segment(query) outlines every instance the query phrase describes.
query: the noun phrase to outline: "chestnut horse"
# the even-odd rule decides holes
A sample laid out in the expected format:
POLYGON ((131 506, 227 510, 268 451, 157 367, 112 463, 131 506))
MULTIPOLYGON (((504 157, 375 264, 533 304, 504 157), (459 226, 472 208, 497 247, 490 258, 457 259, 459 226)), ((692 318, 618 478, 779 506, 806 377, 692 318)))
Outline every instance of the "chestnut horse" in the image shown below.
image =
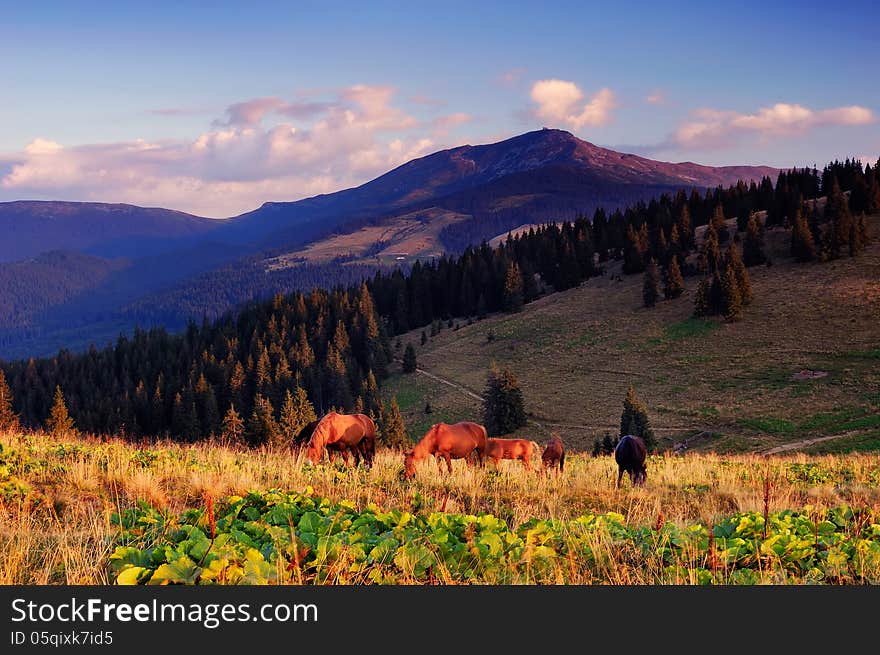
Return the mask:
POLYGON ((362 414, 345 415, 334 412, 330 412, 321 419, 313 431, 306 450, 306 454, 310 463, 316 463, 320 461, 325 449, 334 448, 341 452, 345 464, 349 465, 348 452, 350 448, 355 454, 356 466, 358 462, 358 454, 363 455, 367 465, 371 467, 375 447, 376 427, 374 422, 369 416, 362 414))
POLYGON ((545 469, 554 468, 557 476, 562 473, 564 468, 565 454, 564 446, 560 437, 558 434, 553 433, 549 442, 542 453, 542 463, 545 469))
POLYGON ((415 463, 433 454, 437 462, 438 470, 442 475, 442 458, 446 461, 448 473, 452 473, 451 459, 467 459, 472 452, 476 452, 478 456, 480 465, 483 466, 487 445, 487 431, 483 426, 472 422, 461 422, 453 424, 439 423, 432 426, 421 440, 409 451, 404 454, 404 477, 409 480, 416 474, 415 463))
POLYGON ((489 458, 493 460, 496 470, 501 459, 505 459, 520 460, 526 470, 531 470, 530 463, 532 458, 536 453, 534 442, 524 439, 487 438, 487 444, 486 453, 489 458))

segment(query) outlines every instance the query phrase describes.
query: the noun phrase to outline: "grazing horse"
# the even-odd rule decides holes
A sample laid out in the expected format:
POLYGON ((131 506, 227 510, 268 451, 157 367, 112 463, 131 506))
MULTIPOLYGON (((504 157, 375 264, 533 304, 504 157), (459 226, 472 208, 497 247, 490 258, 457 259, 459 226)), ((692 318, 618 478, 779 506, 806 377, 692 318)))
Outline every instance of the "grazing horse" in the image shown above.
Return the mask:
POLYGON ((429 455, 434 455, 437 462, 438 470, 442 475, 442 458, 446 461, 448 472, 452 472, 451 459, 467 459, 472 452, 476 452, 482 467, 487 447, 487 431, 483 426, 472 422, 460 422, 453 424, 439 423, 432 426, 421 440, 409 451, 404 454, 404 478, 409 479, 414 477, 416 472, 415 463, 425 458, 429 455))
POLYGON ((543 451, 541 459, 545 470, 549 468, 554 468, 557 476, 562 473, 564 468, 565 454, 564 446, 560 437, 558 434, 552 433, 550 441, 543 451))
POLYGON ((321 419, 313 431, 306 450, 306 454, 310 463, 316 463, 321 460, 324 450, 332 448, 341 452, 345 465, 349 464, 348 453, 349 449, 355 453, 356 465, 360 462, 358 455, 363 455, 367 465, 371 467, 375 448, 376 426, 372 419, 368 416, 363 414, 346 415, 335 412, 330 412, 321 419))
POLYGON ((646 445, 642 438, 632 435, 626 435, 621 438, 614 450, 614 456, 619 468, 619 473, 616 486, 619 487, 624 472, 628 473, 633 485, 638 486, 644 484, 647 478, 647 473, 645 464, 647 453, 646 445))
MULTIPOLYGON (((365 439, 360 440, 356 448, 352 449, 354 456, 354 465, 358 466, 362 457, 368 466, 372 466, 373 459, 375 452, 375 439, 365 439)), ((303 427, 297 435, 293 438, 292 445, 298 452, 307 446, 312 434, 319 423, 319 420, 314 420, 303 427)), ((331 462, 335 461, 336 452, 337 453, 342 451, 342 446, 336 443, 326 443, 325 447, 331 462)))
POLYGON ((487 457, 493 460, 496 470, 498 468, 500 460, 505 459, 520 460, 526 470, 531 470, 530 463, 532 458, 536 453, 534 442, 524 439, 515 439, 487 438, 486 453, 487 457))

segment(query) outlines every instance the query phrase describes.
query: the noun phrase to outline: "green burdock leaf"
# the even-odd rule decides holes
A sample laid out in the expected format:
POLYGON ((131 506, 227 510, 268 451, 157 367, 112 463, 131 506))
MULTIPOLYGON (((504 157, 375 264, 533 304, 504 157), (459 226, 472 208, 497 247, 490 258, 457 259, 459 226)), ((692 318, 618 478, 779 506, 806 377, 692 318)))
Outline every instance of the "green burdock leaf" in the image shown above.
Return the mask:
POLYGON ((137 585, 149 578, 152 573, 152 570, 139 566, 130 566, 121 572, 120 572, 116 579, 116 584, 121 585, 137 585))
POLYGON ((152 585, 183 584, 188 585, 196 584, 201 569, 187 555, 182 555, 172 562, 161 565, 153 574, 148 583, 152 585))

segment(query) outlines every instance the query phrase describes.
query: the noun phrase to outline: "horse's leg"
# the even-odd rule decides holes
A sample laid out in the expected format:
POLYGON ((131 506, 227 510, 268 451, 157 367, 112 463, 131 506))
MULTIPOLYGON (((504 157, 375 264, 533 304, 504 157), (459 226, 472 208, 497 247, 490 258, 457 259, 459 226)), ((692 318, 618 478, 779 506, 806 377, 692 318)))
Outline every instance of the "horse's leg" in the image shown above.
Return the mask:
POLYGON ((347 468, 350 465, 347 447, 343 444, 340 444, 340 452, 344 463, 347 468))
POLYGON ((451 475, 452 474, 452 470, 451 457, 450 453, 446 453, 445 458, 447 466, 448 473, 451 475))
POLYGON ((525 454, 522 459, 523 464, 526 471, 530 471, 531 470, 530 465, 530 456, 527 454, 525 454))
POLYGON ((624 473, 624 469, 621 467, 619 467, 619 473, 617 481, 616 487, 619 488, 624 473))
POLYGON ((438 467, 438 473, 442 476, 443 471, 442 470, 442 456, 439 454, 435 454, 434 456, 438 467))

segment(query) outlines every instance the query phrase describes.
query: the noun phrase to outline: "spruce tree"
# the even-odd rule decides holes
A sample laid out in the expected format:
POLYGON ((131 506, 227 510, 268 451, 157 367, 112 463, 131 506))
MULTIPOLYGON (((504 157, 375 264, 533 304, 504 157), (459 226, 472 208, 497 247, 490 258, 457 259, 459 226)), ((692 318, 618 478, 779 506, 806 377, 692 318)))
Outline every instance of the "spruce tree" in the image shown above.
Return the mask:
POLYGON ((222 422, 221 431, 221 436, 227 441, 233 443, 240 443, 244 435, 244 423, 237 411, 235 409, 234 405, 231 404, 222 422))
POLYGON ((750 304, 753 299, 753 294, 749 275, 735 243, 732 242, 727 249, 725 257, 725 267, 732 270, 734 275, 741 302, 744 306, 750 304))
POLYGON ((835 177, 832 182, 832 187, 826 201, 825 214, 825 220, 830 223, 830 229, 828 247, 829 259, 837 259, 849 248, 850 231, 852 220, 847 199, 841 190, 835 177))
POLYGON ((499 370, 493 361, 488 377, 484 394, 483 409, 483 423, 491 436, 498 436, 510 433, 527 424, 523 398, 518 382, 514 374, 509 369, 499 370))
POLYGON ((796 262, 810 262, 816 259, 816 247, 812 232, 803 215, 798 211, 795 215, 795 221, 792 228, 791 243, 791 253, 796 262))
POLYGON ((506 272, 503 293, 503 307, 505 311, 513 313, 521 311, 524 302, 523 291, 523 278, 519 267, 514 260, 508 266, 506 272))
POLYGON ((695 296, 693 316, 698 317, 704 317, 713 314, 710 297, 711 286, 708 278, 703 278, 698 285, 695 296))
POLYGON ((412 344, 408 343, 404 352, 402 366, 404 373, 412 373, 416 371, 417 365, 415 350, 412 344))
POLYGON ((746 228, 746 234, 743 246, 743 260, 746 266, 750 267, 766 263, 766 256, 764 252, 764 235, 756 215, 752 213, 748 221, 746 228))
POLYGON ((274 417, 274 411, 270 401, 259 393, 255 398, 253 412, 247 424, 246 437, 249 443, 258 446, 276 442, 279 429, 274 417))
POLYGON ((54 400, 47 423, 48 430, 51 436, 58 439, 68 438, 76 435, 76 432, 73 419, 69 415, 62 391, 60 386, 56 386, 54 400))
POLYGON ((684 284, 683 279, 678 262, 677 257, 672 257, 669 265, 667 269, 665 278, 664 295, 667 299, 672 299, 680 297, 684 290, 684 284))
POLYGON ((743 303, 742 297, 733 267, 727 267, 721 278, 721 311, 727 321, 735 321, 741 316, 743 303))
POLYGON ((5 432, 13 432, 21 429, 18 415, 14 412, 13 403, 12 405, 13 398, 4 373, 0 368, 0 433, 5 432))
POLYGON ((655 260, 651 259, 646 268, 643 278, 643 303, 644 307, 651 308, 655 306, 660 294, 659 286, 660 282, 659 275, 659 270, 655 260))
POLYGON ((386 447, 396 449, 405 449, 410 443, 396 397, 392 396, 387 410, 383 407, 379 416, 379 429, 381 441, 386 447))
POLYGON ((284 399, 282 403, 278 425, 278 445, 288 445, 292 444, 295 438, 299 433, 305 424, 300 423, 298 414, 293 395, 288 388, 285 393, 284 399))
POLYGON ((619 437, 630 435, 639 436, 644 440, 649 452, 654 449, 656 441, 646 410, 640 401, 636 396, 634 387, 630 384, 624 403, 624 408, 621 416, 619 437))

